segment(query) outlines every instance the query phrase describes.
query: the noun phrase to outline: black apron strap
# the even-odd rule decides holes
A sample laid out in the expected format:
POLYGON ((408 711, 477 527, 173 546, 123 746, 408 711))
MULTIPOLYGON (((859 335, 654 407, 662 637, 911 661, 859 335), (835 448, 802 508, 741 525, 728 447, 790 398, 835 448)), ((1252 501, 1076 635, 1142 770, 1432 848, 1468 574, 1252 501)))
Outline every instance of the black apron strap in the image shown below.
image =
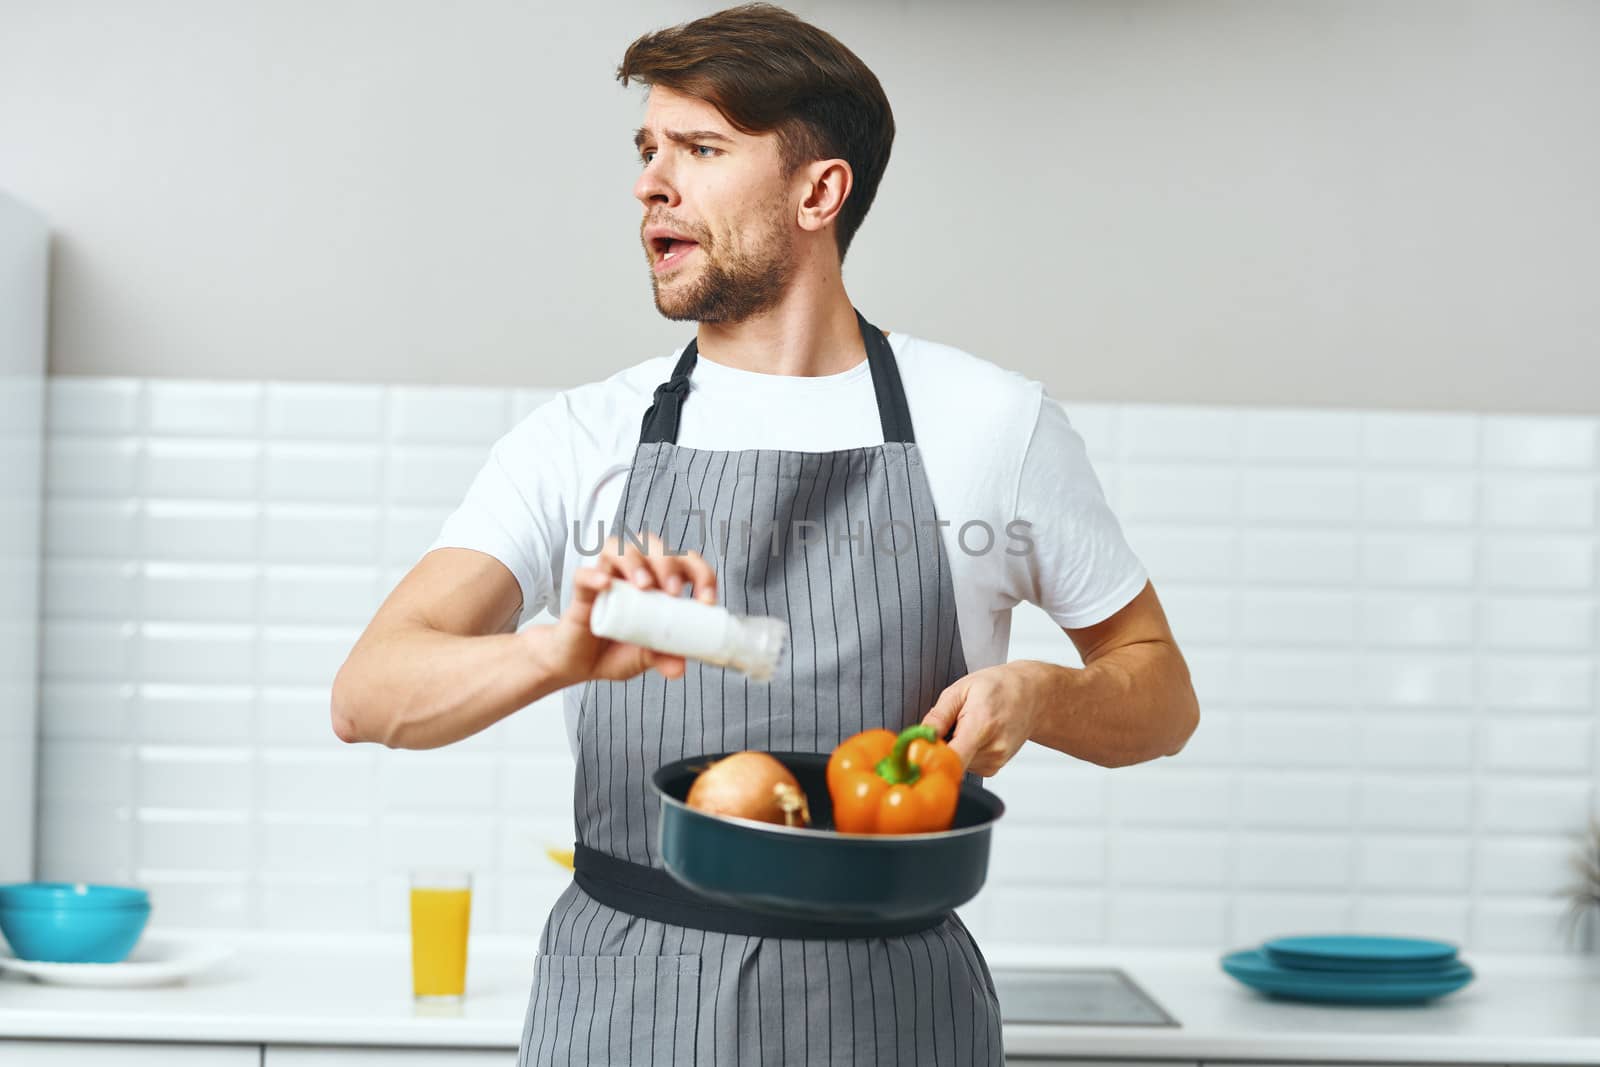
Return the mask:
POLYGON ((886 336, 878 329, 870 324, 858 311, 857 315, 865 344, 885 443, 898 442, 913 443, 914 439, 910 414, 894 354, 886 336))
MULTIPOLYGON (((914 439, 909 410, 893 351, 886 337, 857 311, 856 315, 866 351, 885 442, 913 443, 914 439)), ((689 378, 697 359, 697 339, 692 339, 685 348, 668 380, 655 389, 652 405, 642 418, 640 444, 661 442, 676 443, 682 406, 689 392, 689 378)))
POLYGON ((689 377, 697 359, 697 337, 689 342, 679 359, 669 379, 656 388, 652 404, 643 417, 640 436, 640 444, 660 442, 676 443, 682 405, 689 392, 689 377))
POLYGON ((920 919, 889 922, 878 920, 843 921, 781 916, 749 910, 704 897, 684 886, 663 869, 622 860, 576 842, 574 853, 574 878, 580 888, 599 903, 631 915, 678 926, 736 935, 785 939, 830 940, 867 937, 901 937, 931 929, 948 919, 948 913, 920 919))

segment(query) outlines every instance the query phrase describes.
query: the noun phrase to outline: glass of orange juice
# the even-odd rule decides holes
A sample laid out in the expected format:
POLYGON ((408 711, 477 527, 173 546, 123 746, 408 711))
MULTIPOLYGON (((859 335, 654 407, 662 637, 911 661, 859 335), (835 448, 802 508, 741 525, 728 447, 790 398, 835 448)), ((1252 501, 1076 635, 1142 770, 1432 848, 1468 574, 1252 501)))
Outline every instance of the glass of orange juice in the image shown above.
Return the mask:
POLYGON ((414 997, 426 1001, 460 1001, 464 998, 472 881, 470 872, 454 870, 420 869, 411 872, 410 905, 414 997))

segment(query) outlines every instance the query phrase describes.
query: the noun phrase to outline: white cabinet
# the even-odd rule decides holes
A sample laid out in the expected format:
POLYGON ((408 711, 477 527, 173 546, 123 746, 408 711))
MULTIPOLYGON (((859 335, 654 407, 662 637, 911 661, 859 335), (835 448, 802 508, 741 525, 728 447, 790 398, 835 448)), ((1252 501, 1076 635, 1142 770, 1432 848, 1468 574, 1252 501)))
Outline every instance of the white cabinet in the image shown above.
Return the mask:
POLYGON ((47 1040, 0 1040, 0 1062, 7 1067, 259 1067, 261 1053, 259 1045, 226 1045, 67 1041, 47 1040))
POLYGON ((517 1051, 504 1049, 416 1048, 391 1048, 348 1046, 285 1046, 267 1045, 262 1067, 385 1067, 392 1064, 401 1067, 514 1067, 517 1051))

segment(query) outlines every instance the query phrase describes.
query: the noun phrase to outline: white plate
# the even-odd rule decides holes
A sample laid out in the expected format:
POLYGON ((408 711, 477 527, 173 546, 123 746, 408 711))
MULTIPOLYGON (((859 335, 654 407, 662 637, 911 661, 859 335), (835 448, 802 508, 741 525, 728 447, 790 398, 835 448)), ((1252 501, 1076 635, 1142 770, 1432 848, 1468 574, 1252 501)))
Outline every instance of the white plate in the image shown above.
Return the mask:
POLYGON ((179 982, 206 971, 230 958, 234 953, 233 948, 218 943, 168 935, 149 934, 143 937, 124 961, 116 963, 64 963, 21 960, 8 952, 0 953, 0 971, 20 973, 41 982, 60 985, 91 987, 145 987, 179 982))

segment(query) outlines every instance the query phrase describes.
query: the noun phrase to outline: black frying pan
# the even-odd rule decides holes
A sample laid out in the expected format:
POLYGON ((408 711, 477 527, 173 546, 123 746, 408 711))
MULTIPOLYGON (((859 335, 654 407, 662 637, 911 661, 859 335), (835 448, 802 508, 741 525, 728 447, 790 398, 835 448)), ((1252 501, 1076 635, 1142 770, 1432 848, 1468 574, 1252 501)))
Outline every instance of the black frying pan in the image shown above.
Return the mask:
POLYGON ((795 775, 808 800, 812 824, 810 828, 791 828, 750 820, 706 814, 687 807, 685 800, 697 773, 726 753, 682 758, 658 769, 651 780, 660 798, 659 849, 667 872, 689 888, 729 904, 773 914, 847 922, 910 920, 940 915, 974 898, 986 879, 992 825, 1004 812, 1003 802, 983 787, 963 783, 952 828, 947 831, 906 835, 843 834, 833 831, 832 807, 825 776, 828 753, 771 752, 795 775))

